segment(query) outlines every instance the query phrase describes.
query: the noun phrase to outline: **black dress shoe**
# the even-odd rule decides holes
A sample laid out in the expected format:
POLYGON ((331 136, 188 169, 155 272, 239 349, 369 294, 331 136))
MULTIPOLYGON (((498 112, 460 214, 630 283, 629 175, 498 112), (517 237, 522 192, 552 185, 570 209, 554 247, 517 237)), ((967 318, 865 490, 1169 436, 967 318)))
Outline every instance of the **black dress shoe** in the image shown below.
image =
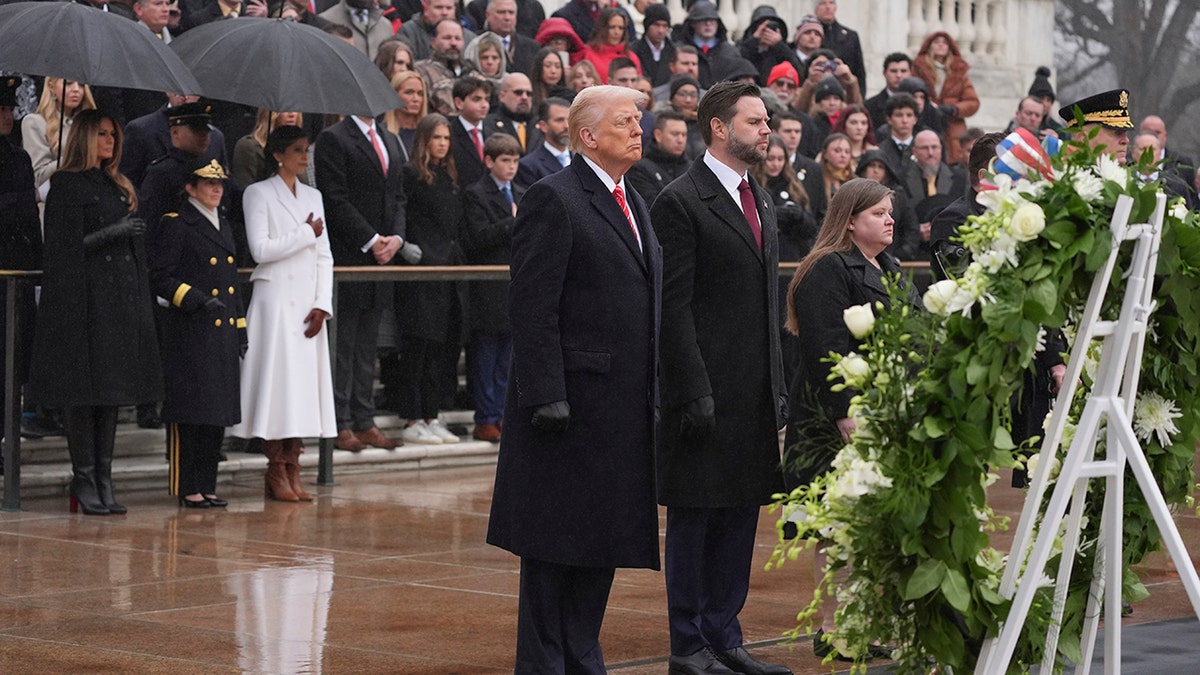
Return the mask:
POLYGON ((671 655, 669 659, 669 666, 668 675, 731 675, 735 673, 720 662, 712 651, 706 647, 688 656, 671 655))
POLYGON ((227 507, 229 502, 227 500, 219 498, 215 496, 210 497, 206 496, 205 499, 209 504, 210 506, 219 508, 223 507, 227 507))
POLYGON ((824 633, 823 629, 819 629, 814 635, 814 645, 813 647, 814 655, 823 659, 831 653, 836 652, 836 660, 846 662, 852 662, 853 658, 844 655, 831 644, 823 640, 824 633))
POLYGON ((180 495, 179 502, 181 507, 203 509, 209 508, 210 504, 207 499, 203 499, 196 501, 190 500, 180 495))
POLYGON ((716 658, 729 669, 737 673, 741 673, 745 675, 793 675, 792 671, 786 666, 761 662, 751 657, 744 647, 740 646, 729 650, 715 653, 716 658))

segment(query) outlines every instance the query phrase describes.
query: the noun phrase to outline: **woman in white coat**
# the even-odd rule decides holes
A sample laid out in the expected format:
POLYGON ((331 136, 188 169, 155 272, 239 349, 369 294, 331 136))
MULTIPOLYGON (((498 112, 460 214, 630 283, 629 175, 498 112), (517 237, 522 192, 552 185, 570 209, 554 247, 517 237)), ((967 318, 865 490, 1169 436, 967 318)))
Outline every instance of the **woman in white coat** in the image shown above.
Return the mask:
POLYGON ((299 455, 303 452, 301 438, 337 436, 326 321, 332 314, 333 261, 323 220, 323 204, 320 192, 298 181, 307 169, 309 144, 302 128, 282 125, 270 134, 264 152, 277 163, 276 175, 248 186, 243 197, 247 242, 257 266, 252 275, 253 293, 246 316, 249 346, 241 370, 242 422, 229 430, 232 436, 263 439, 262 449, 269 462, 265 483, 265 496, 282 501, 313 500, 303 489, 299 477, 299 455))

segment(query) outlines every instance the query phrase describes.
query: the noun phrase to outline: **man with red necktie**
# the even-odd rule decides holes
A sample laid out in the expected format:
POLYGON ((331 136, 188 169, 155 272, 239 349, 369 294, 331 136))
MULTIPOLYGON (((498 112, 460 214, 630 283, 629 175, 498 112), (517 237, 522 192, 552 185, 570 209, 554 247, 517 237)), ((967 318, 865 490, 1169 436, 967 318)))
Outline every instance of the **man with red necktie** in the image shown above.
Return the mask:
POLYGON ((659 568, 658 516, 654 496, 654 422, 657 403, 657 345, 661 291, 661 254, 644 201, 625 185, 624 174, 641 156, 640 106, 647 96, 633 89, 599 85, 580 92, 569 111, 570 144, 577 154, 569 166, 533 184, 525 194, 512 230, 509 301, 513 356, 487 541, 521 557, 515 673, 605 673, 599 633, 616 567, 659 568))
POLYGON ((685 174, 662 190, 652 206, 651 219, 663 249, 664 268, 661 355, 662 401, 657 453, 658 501, 666 507, 665 569, 671 646, 671 675, 729 674, 790 675, 788 667, 756 661, 745 650, 738 615, 746 599, 760 507, 784 489, 778 433, 788 417, 778 327, 778 248, 776 218, 769 196, 746 172, 765 157, 770 129, 758 86, 752 83, 720 82, 709 89, 700 103, 697 122, 708 149, 685 174))

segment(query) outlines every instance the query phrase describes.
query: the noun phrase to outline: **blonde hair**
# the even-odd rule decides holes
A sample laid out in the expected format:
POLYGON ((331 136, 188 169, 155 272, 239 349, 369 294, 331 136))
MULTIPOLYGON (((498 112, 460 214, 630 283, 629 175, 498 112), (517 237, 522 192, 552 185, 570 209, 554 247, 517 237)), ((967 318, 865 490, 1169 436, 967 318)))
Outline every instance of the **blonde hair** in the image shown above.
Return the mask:
POLYGON ((831 253, 849 251, 854 247, 849 227, 853 218, 893 194, 892 190, 873 180, 865 178, 856 178, 844 183, 832 197, 821 228, 812 249, 801 261, 789 285, 787 293, 788 315, 786 327, 793 334, 798 334, 798 318, 794 304, 794 295, 799 284, 819 259, 831 253))
MULTIPOLYGON (((417 111, 402 111, 407 114, 415 115, 414 119, 418 122, 428 114, 428 96, 424 80, 417 71, 403 71, 395 74, 391 80, 392 88, 399 94, 400 90, 408 80, 415 79, 421 84, 422 98, 421 108, 417 111)), ((400 119, 399 110, 388 110, 384 116, 384 126, 393 133, 398 133, 400 129, 399 123, 400 119)))
POLYGON ((577 94, 568 111, 568 124, 571 150, 577 153, 587 150, 580 137, 583 129, 594 129, 603 118, 605 114, 613 104, 627 100, 640 108, 647 99, 645 94, 637 90, 610 85, 599 85, 585 89, 577 94))
POLYGON ((135 212, 137 208, 136 194, 129 179, 119 172, 123 141, 123 133, 121 127, 113 117, 98 110, 88 109, 79 112, 75 117, 73 132, 68 137, 60 171, 65 172, 79 172, 96 168, 102 169, 116 184, 127 198, 130 212, 135 212), (114 132, 114 151, 111 158, 103 160, 99 159, 98 144, 100 125, 103 120, 107 120, 112 124, 114 132))
MULTIPOLYGON (((257 113, 255 126, 252 133, 252 136, 259 146, 265 148, 269 132, 279 127, 278 118, 280 115, 292 111, 275 112, 265 108, 260 108, 257 113)), ((295 126, 303 126, 303 113, 296 113, 299 117, 295 126)))
MULTIPOLYGON (((61 82, 65 94, 66 81, 62 78, 56 77, 46 77, 36 111, 46 121, 46 135, 49 146, 55 149, 58 144, 62 126, 61 111, 61 104, 55 91, 61 82)), ((96 108, 95 102, 89 86, 83 83, 79 83, 84 89, 83 97, 77 109, 71 112, 72 117, 84 110, 91 110, 96 108)))

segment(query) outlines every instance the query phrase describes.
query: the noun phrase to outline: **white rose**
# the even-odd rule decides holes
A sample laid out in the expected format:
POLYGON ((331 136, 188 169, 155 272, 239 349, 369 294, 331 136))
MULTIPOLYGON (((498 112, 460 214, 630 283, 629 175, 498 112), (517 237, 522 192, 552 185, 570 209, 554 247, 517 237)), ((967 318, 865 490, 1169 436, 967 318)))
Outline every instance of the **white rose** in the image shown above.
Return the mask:
POLYGON ((843 311, 843 318, 847 327, 855 338, 859 339, 863 339, 872 331, 875 321, 875 317, 869 303, 852 306, 843 311))
POLYGON ((851 354, 842 361, 843 368, 847 375, 854 378, 860 378, 864 379, 870 375, 870 366, 865 359, 855 354, 851 354))
POLYGON ((1033 203, 1026 202, 1017 207, 1010 224, 1010 230, 1014 238, 1020 241, 1029 241, 1035 239, 1045 227, 1045 214, 1041 207, 1033 203))
POLYGON ((948 315, 947 306, 958 290, 957 282, 951 279, 946 279, 937 282, 928 288, 923 297, 923 303, 926 310, 938 315, 948 315))

